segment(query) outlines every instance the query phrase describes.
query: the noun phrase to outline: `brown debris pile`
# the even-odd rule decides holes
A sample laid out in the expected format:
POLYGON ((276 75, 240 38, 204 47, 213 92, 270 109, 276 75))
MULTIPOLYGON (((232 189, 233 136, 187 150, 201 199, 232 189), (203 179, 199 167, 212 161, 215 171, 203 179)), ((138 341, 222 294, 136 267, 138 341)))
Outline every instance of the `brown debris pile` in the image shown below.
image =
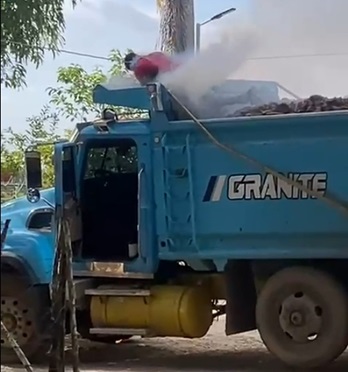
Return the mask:
POLYGON ((348 97, 343 98, 341 97, 329 98, 318 95, 313 95, 307 99, 295 101, 283 101, 280 103, 271 103, 255 107, 250 107, 244 108, 236 112, 233 116, 252 116, 275 115, 297 113, 316 112, 320 112, 344 110, 348 110, 348 97))

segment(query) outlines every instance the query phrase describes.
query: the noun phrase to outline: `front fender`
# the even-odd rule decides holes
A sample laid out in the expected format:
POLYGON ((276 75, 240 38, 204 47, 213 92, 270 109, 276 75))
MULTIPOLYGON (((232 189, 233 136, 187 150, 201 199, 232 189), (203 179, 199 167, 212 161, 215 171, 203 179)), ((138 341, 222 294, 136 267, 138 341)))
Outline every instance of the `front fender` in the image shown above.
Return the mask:
POLYGON ((26 280, 31 283, 36 283, 40 282, 40 280, 31 266, 24 259, 9 251, 4 251, 1 256, 1 272, 12 271, 13 270, 26 280))
POLYGON ((32 284, 49 284, 52 274, 53 252, 53 239, 52 234, 30 231, 17 231, 13 230, 7 237, 6 242, 2 252, 2 264, 11 265, 14 269, 18 268, 21 273, 21 271, 30 279, 32 284))

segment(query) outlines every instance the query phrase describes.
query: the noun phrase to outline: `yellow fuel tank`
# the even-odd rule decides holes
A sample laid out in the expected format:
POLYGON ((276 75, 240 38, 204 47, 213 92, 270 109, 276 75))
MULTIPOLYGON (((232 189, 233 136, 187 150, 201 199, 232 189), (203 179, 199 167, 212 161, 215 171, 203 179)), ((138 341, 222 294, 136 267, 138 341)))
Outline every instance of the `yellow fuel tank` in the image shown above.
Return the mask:
POLYGON ((188 274, 183 274, 179 276, 179 283, 182 285, 193 285, 202 286, 209 290, 211 299, 216 300, 222 300, 226 299, 226 287, 224 275, 223 273, 210 273, 206 274, 186 273, 188 274))
POLYGON ((151 287, 151 296, 145 297, 124 297, 92 296, 90 307, 91 320, 94 327, 121 328, 132 328, 149 329, 155 336, 162 336, 196 338, 203 337, 208 331, 212 323, 212 304, 209 292, 202 287, 194 286, 176 286, 163 285, 151 287))

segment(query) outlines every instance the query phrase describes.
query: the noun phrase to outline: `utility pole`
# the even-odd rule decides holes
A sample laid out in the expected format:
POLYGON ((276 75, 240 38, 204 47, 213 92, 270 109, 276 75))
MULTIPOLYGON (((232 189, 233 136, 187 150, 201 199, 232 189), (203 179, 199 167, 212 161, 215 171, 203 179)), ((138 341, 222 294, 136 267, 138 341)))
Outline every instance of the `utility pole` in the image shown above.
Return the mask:
POLYGON ((170 53, 181 53, 190 50, 194 51, 195 45, 195 31, 194 8, 194 0, 157 0, 157 5, 160 12, 161 19, 160 22, 160 40, 161 50, 170 53))

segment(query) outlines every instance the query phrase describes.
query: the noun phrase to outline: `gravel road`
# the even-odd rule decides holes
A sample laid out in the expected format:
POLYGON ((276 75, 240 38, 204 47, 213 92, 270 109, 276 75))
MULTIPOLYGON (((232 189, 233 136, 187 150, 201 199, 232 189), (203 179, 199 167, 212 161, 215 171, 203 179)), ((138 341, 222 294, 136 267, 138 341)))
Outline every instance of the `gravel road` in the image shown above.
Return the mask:
MULTIPOLYGON (((202 371, 257 372, 266 372, 270 371, 287 372, 294 370, 286 368, 268 353, 262 344, 256 332, 252 332, 238 336, 228 337, 224 336, 224 320, 222 316, 213 326, 208 335, 202 339, 196 340, 174 339, 136 339, 116 345, 107 346, 99 344, 83 343, 81 353, 82 371, 97 372, 121 371, 138 372, 202 371)), ((330 372, 348 371, 348 350, 340 359, 330 367, 330 372)), ((1 372, 22 372, 22 368, 13 368, 2 366, 1 372)), ((35 372, 46 372, 48 367, 34 366, 35 372)), ((72 370, 67 367, 68 372, 72 370)))

